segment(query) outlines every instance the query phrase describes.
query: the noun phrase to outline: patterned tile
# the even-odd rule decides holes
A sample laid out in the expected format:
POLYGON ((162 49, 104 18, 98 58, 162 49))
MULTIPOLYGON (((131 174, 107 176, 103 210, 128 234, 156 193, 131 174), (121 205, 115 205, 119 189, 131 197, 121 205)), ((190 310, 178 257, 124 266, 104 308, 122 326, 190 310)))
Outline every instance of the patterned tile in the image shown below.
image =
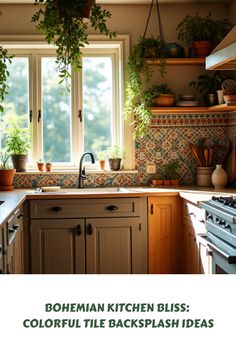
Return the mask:
MULTIPOLYGON (((135 140, 135 162, 138 173, 112 173, 108 172, 90 173, 85 181, 85 187, 127 186, 136 185, 146 185, 150 184, 150 180, 158 176, 161 172, 162 164, 166 163, 174 159, 178 159, 180 163, 180 182, 187 185, 196 184, 196 164, 190 152, 189 143, 198 144, 201 139, 205 139, 207 145, 212 146, 220 145, 215 149, 214 164, 221 162, 229 145, 229 140, 236 136, 236 113, 231 113, 227 115, 223 113, 217 114, 177 114, 173 115, 169 114, 153 115, 152 124, 145 138, 135 140), (157 174, 146 174, 146 164, 156 164, 157 174)), ((65 172, 65 174, 52 174, 48 173, 36 174, 32 173, 16 174, 14 181, 15 187, 20 188, 35 188, 44 185, 59 185, 65 188, 77 188, 78 184, 78 174, 69 174, 65 172)))

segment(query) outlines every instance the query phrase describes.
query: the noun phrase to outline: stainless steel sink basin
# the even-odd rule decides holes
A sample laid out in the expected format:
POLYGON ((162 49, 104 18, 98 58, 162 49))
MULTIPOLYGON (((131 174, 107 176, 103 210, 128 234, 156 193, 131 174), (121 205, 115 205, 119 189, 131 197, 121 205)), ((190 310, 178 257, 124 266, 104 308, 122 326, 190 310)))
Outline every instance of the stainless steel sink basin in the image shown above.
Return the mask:
POLYGON ((64 189, 60 189, 56 191, 44 192, 41 191, 43 190, 37 189, 36 188, 35 193, 50 194, 100 194, 119 193, 127 193, 128 191, 129 190, 123 187, 105 187, 103 188, 84 188, 64 189))

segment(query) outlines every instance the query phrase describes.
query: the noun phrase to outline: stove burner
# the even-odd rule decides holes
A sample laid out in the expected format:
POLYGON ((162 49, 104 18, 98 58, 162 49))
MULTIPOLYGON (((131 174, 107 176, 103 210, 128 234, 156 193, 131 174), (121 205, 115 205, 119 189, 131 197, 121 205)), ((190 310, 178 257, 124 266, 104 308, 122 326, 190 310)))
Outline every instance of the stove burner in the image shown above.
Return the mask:
POLYGON ((217 204, 218 203, 222 205, 224 205, 230 207, 234 209, 236 209, 236 198, 232 196, 228 197, 224 197, 220 196, 220 197, 213 196, 212 199, 213 202, 217 204))

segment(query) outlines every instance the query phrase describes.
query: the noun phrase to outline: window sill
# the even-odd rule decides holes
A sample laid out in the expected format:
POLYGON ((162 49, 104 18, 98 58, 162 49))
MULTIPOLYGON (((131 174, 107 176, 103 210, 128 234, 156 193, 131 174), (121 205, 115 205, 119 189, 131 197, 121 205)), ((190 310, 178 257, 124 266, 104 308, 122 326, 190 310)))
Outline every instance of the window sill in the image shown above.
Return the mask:
MULTIPOLYGON (((50 172, 34 170, 32 169, 33 170, 28 170, 25 172, 16 172, 17 175, 29 175, 36 174, 40 175, 61 174, 78 174, 78 169, 72 170, 59 170, 61 169, 56 170, 48 171, 50 172)), ((86 173, 87 175, 92 174, 133 174, 138 173, 138 170, 121 170, 117 171, 105 170, 104 171, 100 170, 86 170, 86 173)))

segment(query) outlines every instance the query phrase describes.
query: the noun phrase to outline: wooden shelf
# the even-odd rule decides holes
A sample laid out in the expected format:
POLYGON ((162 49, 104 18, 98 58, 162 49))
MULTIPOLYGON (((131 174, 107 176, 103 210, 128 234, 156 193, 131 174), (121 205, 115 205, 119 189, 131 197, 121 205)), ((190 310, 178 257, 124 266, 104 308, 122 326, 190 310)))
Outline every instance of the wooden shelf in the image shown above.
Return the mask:
MULTIPOLYGON (((205 65, 205 58, 166 58, 166 65, 176 65, 180 66, 182 65, 184 66, 189 65, 194 66, 198 65, 201 66, 205 65)), ((159 65, 160 63, 160 59, 156 58, 149 58, 145 60, 148 65, 159 65)))
POLYGON ((170 107, 150 107, 151 112, 154 113, 203 113, 223 112, 225 112, 236 111, 236 103, 231 103, 233 104, 223 104, 215 106, 207 107, 198 107, 200 106, 194 107, 174 107, 176 106, 170 107))

